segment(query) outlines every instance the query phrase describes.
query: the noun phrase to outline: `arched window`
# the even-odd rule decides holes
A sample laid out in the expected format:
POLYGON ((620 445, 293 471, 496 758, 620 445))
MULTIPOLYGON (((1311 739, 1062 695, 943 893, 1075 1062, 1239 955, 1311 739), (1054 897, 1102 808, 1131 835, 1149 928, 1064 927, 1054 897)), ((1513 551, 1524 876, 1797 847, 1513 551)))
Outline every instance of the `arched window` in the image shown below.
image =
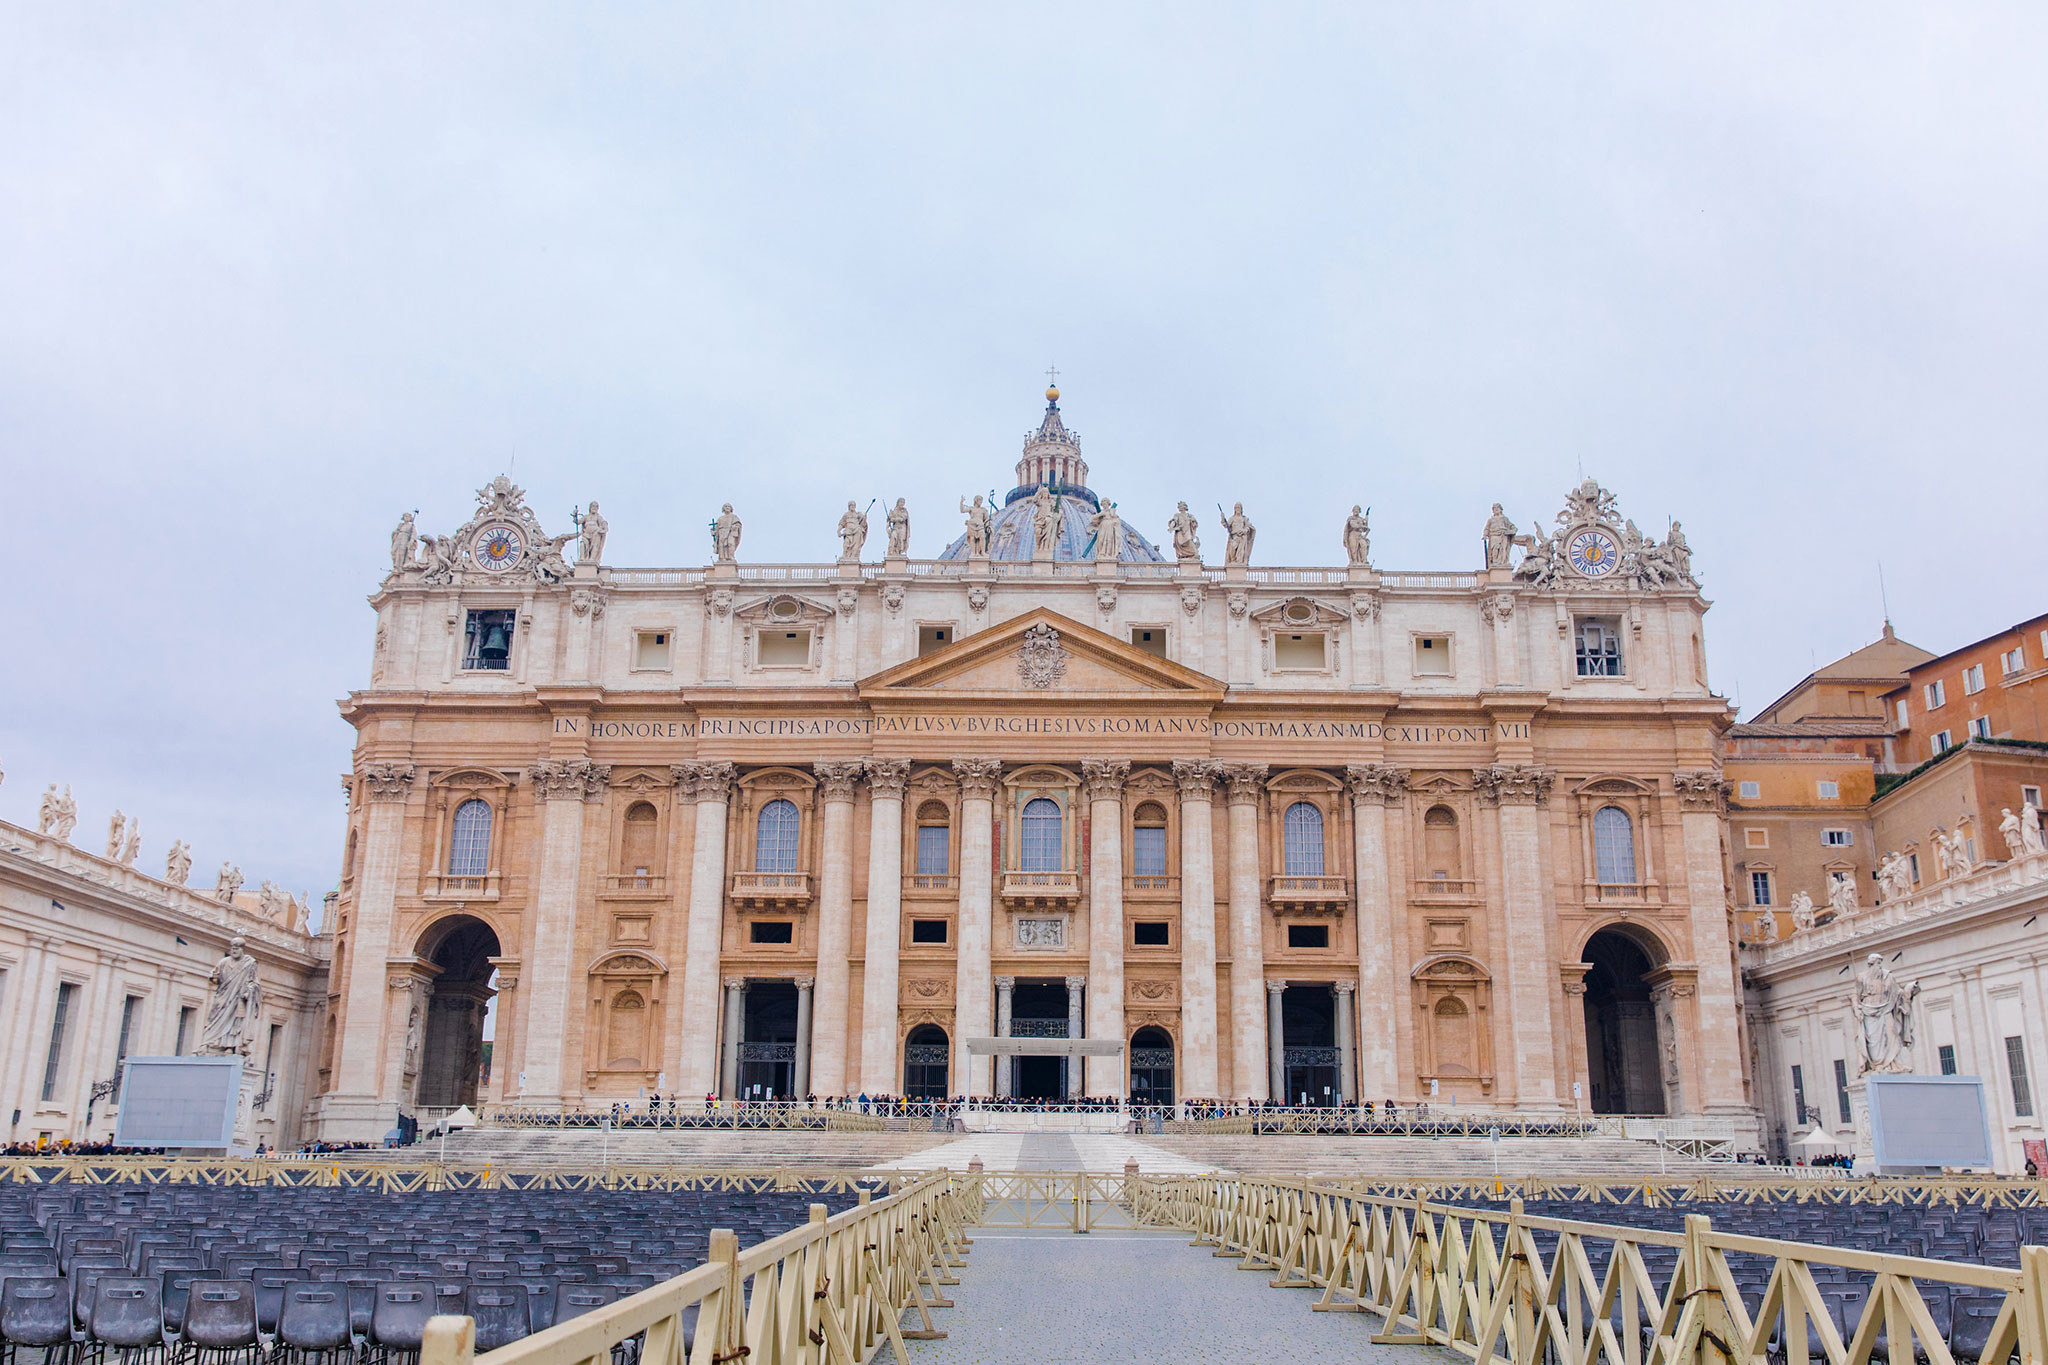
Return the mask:
POLYGON ((645 877, 654 869, 658 815, 654 805, 645 801, 633 803, 626 812, 620 853, 622 870, 637 877, 645 877))
POLYGON ((1021 816, 1020 867, 1024 871, 1063 871, 1062 828, 1062 813, 1059 804, 1050 798, 1038 797, 1026 803, 1021 816))
POLYGON ((1471 1014, 1457 997, 1444 997, 1438 1001, 1433 1011, 1435 1061, 1438 1074, 1449 1076, 1471 1075, 1475 1073, 1474 1040, 1471 1014))
POLYGON ((1606 806, 1596 811, 1593 818, 1593 829, 1596 881, 1602 885, 1634 885, 1637 881, 1635 851, 1633 840, 1632 822, 1626 812, 1614 806, 1606 806))
POLYGON ((765 805, 758 815, 755 866, 756 872, 773 873, 794 873, 798 867, 798 845, 799 817, 797 807, 787 799, 777 799, 765 805))
POLYGON ((946 876, 950 870, 950 834, 949 811, 942 801, 927 801, 917 810, 915 876, 946 876))
POLYGON ((1320 876, 1324 874, 1324 832, 1322 812, 1315 804, 1305 801, 1298 801, 1287 808, 1283 818, 1284 874, 1290 876, 1320 876))
POLYGON ((1138 807, 1133 818, 1132 855, 1132 875, 1142 877, 1163 877, 1167 875, 1166 812, 1159 804, 1147 802, 1138 807))
POLYGON ((489 803, 483 799, 473 798, 462 803, 455 812, 450 838, 448 873, 453 876, 482 877, 488 873, 491 829, 493 812, 489 803))
POLYGON ((1424 817, 1425 872, 1428 878, 1434 880, 1461 880, 1461 854, 1455 813, 1443 805, 1430 807, 1424 817))
POLYGON ((635 1069, 643 1065, 642 1058, 645 1052, 647 1013, 643 996, 628 988, 616 994, 611 1002, 609 1015, 608 1066, 615 1068, 635 1069))

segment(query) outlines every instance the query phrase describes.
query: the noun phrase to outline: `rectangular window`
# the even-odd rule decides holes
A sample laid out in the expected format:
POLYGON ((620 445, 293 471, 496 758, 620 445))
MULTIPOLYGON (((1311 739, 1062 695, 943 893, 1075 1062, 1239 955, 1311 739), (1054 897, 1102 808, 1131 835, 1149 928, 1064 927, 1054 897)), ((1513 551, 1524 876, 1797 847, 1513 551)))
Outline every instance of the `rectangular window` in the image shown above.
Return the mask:
POLYGON ((1952 1044, 1943 1044, 1938 1047, 1938 1058, 1940 1075, 1956 1075, 1958 1070, 1955 1048, 1952 1044))
POLYGON ((1945 704, 1945 685, 1943 681, 1937 680, 1924 685, 1923 694, 1926 707, 1930 710, 1937 709, 1945 704))
POLYGON ((948 921, 941 919, 913 919, 911 941, 915 944, 925 944, 942 945, 948 941, 948 921))
POLYGON ((809 629, 791 630, 770 630, 762 630, 757 637, 757 658, 760 667, 807 667, 810 662, 812 633, 809 629))
POLYGON ((639 632, 635 634, 633 668, 641 670, 667 670, 670 665, 670 634, 665 631, 655 632, 639 632))
POLYGON ((1288 947, 1294 949, 1325 949, 1329 947, 1329 926, 1322 924, 1289 924, 1287 933, 1288 947))
POLYGON ((918 652, 920 657, 944 647, 954 640, 954 629, 948 625, 932 626, 920 626, 918 652))
POLYGON ((2031 785, 2021 785, 2021 795, 2023 804, 2030 804, 2039 808, 2042 804, 2042 791, 2040 787, 2031 785))
POLYGON ((1160 627, 1133 627, 1130 632, 1130 641, 1132 645, 1143 651, 1161 658, 1166 658, 1166 631, 1160 627))
POLYGON ((1745 847, 1753 849, 1765 849, 1769 848, 1768 830, 1759 828, 1748 828, 1744 830, 1745 840, 1745 847))
POLYGON ((750 927, 750 941, 755 944, 793 944, 793 921, 756 921, 750 927))
POLYGON ((1818 799, 1829 800, 1839 799, 1839 788, 1837 782, 1829 780, 1820 780, 1816 783, 1818 799))
POLYGON ((1133 829, 1133 875, 1160 878, 1166 875, 1166 829, 1162 826, 1140 826, 1133 829))
POLYGON ((1750 800, 1760 799, 1760 783, 1756 781, 1744 781, 1739 783, 1738 790, 1739 799, 1750 800))
POLYGON ((174 1050, 174 1055, 183 1056, 186 1052, 190 1029, 195 1017, 195 1008, 183 1006, 179 1011, 174 1050))
POLYGON ((117 1053, 115 1061, 117 1070, 129 1052, 135 1013, 143 998, 132 994, 125 997, 117 1039, 117 1053))
POLYGON ((52 1102, 55 1097, 63 1059, 63 1048, 70 1009, 78 988, 75 983, 64 982, 59 985, 52 1022, 43 1081, 39 1097, 44 1102, 52 1102))
POLYGON ((1908 857, 1910 875, 1913 883, 1917 884, 1920 880, 1920 867, 1917 853, 1910 853, 1908 857))
POLYGON ((509 669, 509 659, 515 628, 515 613, 510 610, 473 610, 467 612, 462 669, 467 670, 501 671, 509 669))
POLYGON ((1170 941, 1169 921, 1136 921, 1133 925, 1133 946, 1169 946, 1170 941))
POLYGON ((1950 731, 1944 730, 1935 733, 1929 741, 1933 756, 1947 752, 1952 746, 1950 731))
POLYGON ((1902 697, 1896 704, 1896 727, 1900 729, 1908 729, 1910 724, 1909 715, 1909 702, 1902 697))
POLYGON ((1793 1122, 1795 1126, 1803 1125, 1806 1121, 1807 1109, 1802 1067, 1796 1064, 1791 1067, 1791 1080, 1793 1101, 1795 1110, 1793 1122))
POLYGON ((1969 723, 1969 733, 1974 738, 1987 740, 1992 738, 1991 722, 1988 717, 1975 717, 1969 723))
POLYGON ((1326 667, 1325 635, 1321 633, 1276 633, 1274 637, 1274 668, 1279 669, 1304 670, 1320 670, 1326 667))
POLYGON ((1833 1068, 1838 1106, 1838 1116, 1840 1124, 1845 1125, 1853 1124, 1853 1115, 1846 1062, 1841 1059, 1834 1059, 1833 1068))
POLYGON ((1414 673, 1418 676, 1448 676, 1452 675, 1451 640, 1447 635, 1415 636, 1414 643, 1414 673))
POLYGON ((267 1040, 263 1075, 261 1081, 265 1093, 274 1096, 275 1068, 275 1060, 283 1025, 274 1024, 270 1027, 267 1040))
POLYGON ((2023 647, 2017 647, 2004 653, 2001 658, 2002 670, 2004 674, 2009 675, 2023 671, 2025 666, 2023 647))
POLYGON ((1623 662, 1618 618, 1579 618, 1576 625, 1575 641, 1576 671, 1579 677, 1618 677, 1623 675, 1623 662))
POLYGON ((2030 1080, 2027 1069, 2024 1041, 2021 1036, 2007 1036, 2004 1041, 2012 1093, 2014 1112, 2017 1117, 2031 1117, 2033 1113, 2030 1080))
POLYGON ((1751 871, 1750 876, 1750 885, 1752 897, 1752 905, 1758 907, 1768 907, 1773 905, 1772 888, 1772 874, 1767 871, 1751 871))
POLYGON ((918 825, 915 870, 918 876, 944 876, 950 873, 950 826, 941 824, 918 825))
POLYGON ((1966 668, 1963 672, 1963 680, 1965 695, 1972 695, 1983 690, 1985 685, 1984 678, 1984 672, 1982 664, 1975 664, 1966 668))
POLYGON ((1822 845, 1828 847, 1847 847, 1852 845, 1852 832, 1847 829, 1834 828, 1822 830, 1822 845))

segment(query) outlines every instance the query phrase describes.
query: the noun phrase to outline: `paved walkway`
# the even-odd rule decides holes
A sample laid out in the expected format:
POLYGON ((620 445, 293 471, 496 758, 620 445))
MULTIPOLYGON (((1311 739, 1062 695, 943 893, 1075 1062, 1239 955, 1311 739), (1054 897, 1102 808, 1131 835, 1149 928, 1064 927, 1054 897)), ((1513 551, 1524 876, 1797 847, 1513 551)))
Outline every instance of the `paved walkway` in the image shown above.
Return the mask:
MULTIPOLYGON (((1067 1362, 1225 1360, 1253 1365, 1305 1362, 1351 1365, 1459 1365, 1461 1357, 1432 1347, 1372 1345, 1377 1318, 1359 1313, 1314 1313, 1312 1291, 1270 1289, 1271 1272, 1247 1272, 1205 1248, 1188 1247, 1185 1233, 1099 1232, 1087 1235, 977 1229, 960 1284, 948 1290, 957 1307, 933 1313, 947 1339, 909 1342, 911 1365, 1063 1365, 1067 1362)), ((876 1360, 895 1359, 886 1342, 876 1360)))
POLYGON ((1141 1140, 1121 1135, 1002 1133, 973 1134, 870 1167, 874 1170, 966 1170, 977 1156, 987 1171, 1084 1171, 1122 1174, 1127 1161, 1135 1157, 1142 1172, 1153 1174, 1198 1174, 1219 1169, 1215 1165, 1200 1163, 1141 1140))

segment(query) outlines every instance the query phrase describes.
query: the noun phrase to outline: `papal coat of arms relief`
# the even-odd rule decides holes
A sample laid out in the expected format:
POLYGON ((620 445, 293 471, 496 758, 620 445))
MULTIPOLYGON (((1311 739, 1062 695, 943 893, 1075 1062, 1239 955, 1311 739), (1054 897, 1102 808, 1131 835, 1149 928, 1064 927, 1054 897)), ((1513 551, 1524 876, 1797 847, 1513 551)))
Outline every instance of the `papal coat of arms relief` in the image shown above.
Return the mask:
POLYGON ((1064 676, 1068 656, 1055 629, 1042 623, 1024 631, 1018 662, 1019 676, 1027 686, 1042 689, 1050 688, 1064 676))

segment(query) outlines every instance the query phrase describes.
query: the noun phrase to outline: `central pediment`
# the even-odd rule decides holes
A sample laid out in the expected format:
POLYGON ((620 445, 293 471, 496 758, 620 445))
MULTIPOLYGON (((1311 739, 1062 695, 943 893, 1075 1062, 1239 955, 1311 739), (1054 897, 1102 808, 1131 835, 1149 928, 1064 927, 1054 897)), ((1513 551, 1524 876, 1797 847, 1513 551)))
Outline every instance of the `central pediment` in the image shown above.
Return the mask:
POLYGON ((858 684, 862 699, 880 704, 896 699, 981 696, 1020 700, 1135 698, 1209 704, 1222 700, 1226 684, 1208 675, 1161 658, 1047 608, 1042 607, 864 679, 858 684))

